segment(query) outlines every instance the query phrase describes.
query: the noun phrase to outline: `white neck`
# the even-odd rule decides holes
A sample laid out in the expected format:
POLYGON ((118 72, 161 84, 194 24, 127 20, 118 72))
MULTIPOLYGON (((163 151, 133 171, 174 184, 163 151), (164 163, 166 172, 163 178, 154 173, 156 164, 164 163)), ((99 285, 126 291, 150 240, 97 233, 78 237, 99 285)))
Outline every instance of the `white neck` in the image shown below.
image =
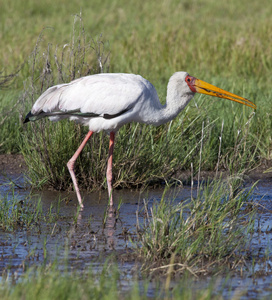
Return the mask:
POLYGON ((167 91, 166 104, 162 106, 160 103, 153 108, 152 119, 151 123, 155 125, 160 125, 168 122, 176 117, 185 107, 190 101, 193 98, 194 94, 189 88, 187 84, 184 79, 177 75, 180 73, 175 73, 170 79, 167 87, 167 91))

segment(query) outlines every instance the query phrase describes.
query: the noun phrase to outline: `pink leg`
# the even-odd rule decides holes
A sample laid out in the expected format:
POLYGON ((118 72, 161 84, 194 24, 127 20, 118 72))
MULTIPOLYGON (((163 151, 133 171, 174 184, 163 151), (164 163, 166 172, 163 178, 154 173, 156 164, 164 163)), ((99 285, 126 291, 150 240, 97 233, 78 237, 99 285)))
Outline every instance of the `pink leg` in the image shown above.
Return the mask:
POLYGON ((113 178, 112 173, 112 169, 113 155, 114 143, 115 133, 111 131, 110 136, 109 153, 107 169, 107 173, 106 174, 107 180, 108 190, 110 201, 110 205, 112 208, 113 204, 112 185, 112 180, 113 178))
POLYGON ((81 196, 79 190, 76 177, 74 171, 74 165, 77 158, 83 149, 89 139, 93 133, 92 131, 89 131, 82 143, 69 161, 68 160, 67 166, 69 170, 74 186, 77 196, 80 207, 82 208, 84 207, 83 204, 81 196))

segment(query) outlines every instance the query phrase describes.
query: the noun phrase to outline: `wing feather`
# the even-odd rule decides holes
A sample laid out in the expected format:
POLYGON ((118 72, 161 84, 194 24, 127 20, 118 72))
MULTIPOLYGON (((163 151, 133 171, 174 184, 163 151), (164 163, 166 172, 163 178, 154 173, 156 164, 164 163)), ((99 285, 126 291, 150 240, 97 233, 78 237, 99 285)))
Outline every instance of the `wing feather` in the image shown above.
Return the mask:
POLYGON ((82 113, 107 114, 112 115, 118 114, 126 109, 134 106, 139 98, 143 93, 146 86, 144 83, 145 79, 138 75, 130 74, 99 74, 83 77, 75 80, 70 83, 57 85, 50 88, 43 93, 37 100, 31 110, 32 114, 38 114, 45 111, 46 113, 59 111, 64 112, 74 111, 78 110, 82 113))

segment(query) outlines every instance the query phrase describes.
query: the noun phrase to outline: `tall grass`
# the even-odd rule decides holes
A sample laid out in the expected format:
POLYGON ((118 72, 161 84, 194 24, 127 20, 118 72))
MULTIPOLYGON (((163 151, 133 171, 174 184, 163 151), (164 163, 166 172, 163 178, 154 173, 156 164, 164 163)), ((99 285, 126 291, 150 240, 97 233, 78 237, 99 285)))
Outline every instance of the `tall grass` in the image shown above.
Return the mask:
MULTIPOLYGON (((136 186, 175 179, 181 180, 180 171, 191 169, 191 164, 199 166, 201 146, 201 166, 202 170, 227 170, 230 174, 243 173, 248 169, 257 166, 262 160, 271 158, 271 123, 270 92, 266 88, 271 74, 269 25, 270 19, 266 12, 272 4, 266 0, 262 9, 252 1, 242 1, 237 3, 233 0, 226 3, 210 0, 204 6, 201 2, 185 3, 176 1, 157 3, 151 1, 140 5, 133 0, 130 4, 120 1, 99 3, 94 0, 91 5, 82 0, 84 24, 80 15, 75 18, 73 27, 71 14, 79 11, 74 3, 57 4, 47 0, 44 5, 28 1, 20 11, 21 3, 16 1, 12 4, 14 10, 13 19, 7 20, 7 12, 12 8, 4 4, 0 13, 5 33, 2 45, 11 44, 14 49, 14 63, 7 70, 14 71, 19 62, 26 62, 17 78, 15 87, 20 88, 24 84, 24 92, 21 96, 20 117, 28 112, 36 98, 49 86, 62 82, 67 82, 77 77, 103 71, 140 73, 154 84, 163 103, 165 98, 167 81, 171 74, 178 70, 186 70, 192 75, 252 100, 259 106, 253 117, 250 109, 227 101, 197 95, 184 112, 174 121, 158 128, 142 125, 129 125, 120 130, 114 154, 115 186, 136 186), (9 38, 18 30, 17 23, 28 27, 28 18, 21 18, 21 11, 27 11, 32 24, 31 31, 24 31, 14 43, 9 38), (30 41, 28 45, 19 38, 30 41), (44 29, 40 35, 42 27, 54 26, 44 29), (31 50, 31 57, 27 58, 31 50)), ((52 124, 45 120, 23 127, 23 133, 18 141, 20 130, 16 125, 17 115, 8 119, 4 113, 1 130, 1 152, 13 152, 20 148, 29 166, 31 182, 37 186, 45 182, 55 188, 64 189, 71 185, 66 163, 80 143, 87 129, 65 121, 52 124)), ((102 132, 91 139, 76 165, 80 186, 88 188, 97 188, 105 185, 105 164, 107 156, 108 140, 102 132)), ((3 98, 3 112, 7 112, 17 103, 1 91, 3 98)), ((8 51, 3 51, 3 66, 11 59, 8 51)))
POLYGON ((0 138, 0 154, 7 153, 18 153, 20 147, 19 145, 20 141, 21 123, 20 115, 18 113, 19 93, 15 91, 10 91, 6 90, 4 93, 3 90, 0 94, 0 133, 1 131, 0 138))
MULTIPOLYGON (((198 164, 200 159, 199 154, 201 148, 201 168, 210 170, 214 170, 216 165, 220 167, 224 166, 230 173, 241 172, 255 163, 257 150, 249 134, 254 117, 249 118, 248 111, 242 110, 232 119, 226 119, 223 132, 221 132, 221 120, 213 115, 204 105, 205 98, 203 96, 197 106, 193 103, 185 109, 180 117, 166 125, 157 127, 135 124, 130 124, 122 128, 117 137, 117 144, 114 155, 114 186, 137 186, 160 183, 162 181, 181 180, 179 172, 190 168, 191 163, 198 164), (222 142, 219 154, 219 138, 222 134, 222 142)), ((38 40, 32 56, 32 74, 29 80, 27 89, 21 100, 23 109, 31 107, 32 103, 43 90, 57 82, 68 81, 78 76, 104 71, 108 68, 109 57, 102 41, 86 40, 85 32, 82 18, 79 17, 75 19, 71 41, 68 46, 63 47, 62 51, 51 53, 53 46, 49 45, 45 50, 41 49, 41 35, 38 40), (91 53, 93 59, 87 62, 86 56, 91 53)), ((67 189, 71 184, 69 173, 66 167, 66 163, 74 153, 88 129, 67 121, 52 123, 47 120, 40 120, 39 122, 25 126, 20 145, 22 152, 29 167, 29 176, 33 185, 38 186, 45 182, 56 189, 67 189)), ((80 186, 90 189, 105 186, 105 171, 108 152, 108 139, 104 133, 93 136, 91 141, 86 147, 76 165, 76 171, 80 186)))

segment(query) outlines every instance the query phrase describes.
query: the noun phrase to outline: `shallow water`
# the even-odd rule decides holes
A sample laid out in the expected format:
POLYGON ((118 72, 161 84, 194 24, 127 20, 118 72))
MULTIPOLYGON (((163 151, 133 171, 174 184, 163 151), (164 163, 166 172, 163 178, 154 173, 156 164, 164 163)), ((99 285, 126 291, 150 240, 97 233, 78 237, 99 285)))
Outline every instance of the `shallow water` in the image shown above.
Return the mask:
MULTIPOLYGON (((44 212, 51 210, 52 214, 59 212, 58 219, 50 223, 42 223, 29 230, 16 230, 12 232, 0 231, 0 275, 12 274, 15 278, 21 274, 27 266, 57 259, 59 264, 68 260, 70 269, 83 270, 90 266, 94 269, 100 269, 106 258, 115 255, 119 267, 123 274, 123 287, 127 290, 131 285, 134 272, 138 267, 131 256, 132 242, 136 240, 137 210, 138 212, 138 222, 143 223, 145 217, 142 209, 146 200, 150 203, 154 200, 160 200, 163 193, 163 189, 143 191, 114 190, 115 203, 121 202, 118 219, 109 212, 106 219, 107 209, 107 192, 84 194, 84 200, 85 209, 78 212, 77 201, 74 193, 64 193, 48 191, 37 193, 37 199, 40 197, 44 212)), ((217 291, 223 291, 224 298, 228 299, 234 295, 241 295, 239 299, 257 299, 272 296, 272 261, 270 257, 272 253, 272 180, 266 179, 259 182, 253 194, 254 200, 261 205, 256 218, 254 235, 251 243, 252 251, 258 258, 266 258, 262 261, 255 263, 253 258, 246 261, 247 267, 242 270, 237 270, 229 275, 220 276, 211 278, 206 276, 194 282, 192 288, 196 289, 205 287, 214 281, 217 291)), ((184 187, 170 191, 170 197, 175 196, 176 201, 181 201, 190 198, 192 191, 195 195, 196 188, 184 187)), ((17 200, 23 200, 28 196, 30 191, 26 189, 15 188, 17 200)), ((12 175, 12 179, 19 187, 24 185, 24 177, 12 175)), ((10 185, 1 185, 0 190, 1 195, 5 195, 10 189, 10 185)), ((148 293, 151 298, 154 293, 154 288, 151 283, 148 293)), ((0 176, 0 182, 10 182, 5 178, 0 176)), ((246 186, 250 187, 252 183, 248 182, 246 186)), ((172 281, 173 286, 177 283, 172 281)))

